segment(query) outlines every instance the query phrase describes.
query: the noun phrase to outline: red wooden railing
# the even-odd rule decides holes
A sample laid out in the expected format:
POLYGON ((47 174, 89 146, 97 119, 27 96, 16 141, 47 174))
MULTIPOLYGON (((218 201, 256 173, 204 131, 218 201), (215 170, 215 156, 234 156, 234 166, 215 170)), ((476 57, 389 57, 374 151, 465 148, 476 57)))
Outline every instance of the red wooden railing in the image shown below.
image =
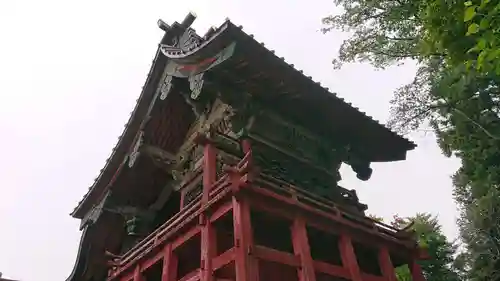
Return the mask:
MULTIPOLYGON (((285 204, 293 204, 308 212, 320 215, 336 221, 355 229, 381 237, 406 246, 411 246, 412 240, 399 235, 400 230, 362 215, 356 214, 330 200, 266 175, 253 175, 251 150, 248 150, 244 156, 235 167, 226 168, 222 176, 213 183, 208 190, 208 198, 203 202, 203 193, 199 195, 192 201, 185 206, 176 214, 133 247, 121 257, 110 271, 109 277, 113 278, 130 270, 135 263, 176 234, 187 225, 195 220, 208 209, 235 190, 233 174, 238 174, 238 178, 246 178, 249 182, 247 188, 242 189, 269 197, 273 197, 285 204)), ((186 275, 182 280, 199 280, 199 273, 186 275)), ((197 180, 201 180, 199 176, 194 176, 197 180)), ((320 266, 320 263, 315 262, 315 266, 320 266)))

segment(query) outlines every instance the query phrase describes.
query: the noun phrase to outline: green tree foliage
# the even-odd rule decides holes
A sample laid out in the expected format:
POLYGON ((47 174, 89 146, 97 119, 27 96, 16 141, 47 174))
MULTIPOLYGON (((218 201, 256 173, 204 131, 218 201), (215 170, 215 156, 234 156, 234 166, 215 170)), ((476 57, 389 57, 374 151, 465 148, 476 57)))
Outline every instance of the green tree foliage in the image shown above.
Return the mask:
MULTIPOLYGON (((441 226, 438 222, 437 218, 429 214, 416 214, 415 216, 403 218, 396 216, 391 224, 395 227, 400 229, 412 224, 411 229, 415 232, 419 245, 427 250, 429 256, 429 260, 420 261, 423 273, 427 281, 455 281, 464 280, 462 276, 459 261, 454 258, 457 251, 457 246, 450 242, 442 232, 441 226)), ((396 269, 397 276, 399 281, 407 281, 411 280, 411 274, 407 265, 396 269)))
MULTIPOLYGON (((400 229, 409 228, 408 230, 414 232, 420 246, 426 250, 430 259, 423 261, 419 261, 424 275, 427 281, 458 281, 465 280, 463 274, 463 267, 462 256, 457 257, 457 246, 453 243, 448 241, 447 237, 442 232, 442 228, 436 217, 426 213, 419 213, 411 217, 400 217, 396 215, 390 223, 394 227, 400 229)), ((399 281, 411 281, 411 274, 408 266, 402 266, 396 269, 396 273, 399 281)), ((380 222, 384 222, 382 218, 372 215, 368 216, 380 222)))
POLYGON ((463 267, 469 269, 469 280, 500 280, 500 89, 499 60, 500 0, 453 1, 449 0, 334 0, 335 4, 343 9, 341 13, 323 19, 325 33, 334 28, 351 32, 351 37, 342 44, 338 57, 334 62, 336 67, 352 62, 367 62, 380 69, 413 58, 419 65, 414 81, 396 90, 392 103, 390 126, 403 133, 425 126, 430 126, 435 130, 441 150, 448 156, 455 155, 461 159, 462 165, 453 177, 455 198, 461 210, 459 222, 461 238, 467 251, 460 257, 463 267))
POLYGON ((484 72, 494 72, 500 76, 500 4, 498 1, 484 0, 478 0, 476 1, 465 1, 464 22, 467 22, 467 35, 473 37, 476 45, 468 51, 474 56, 468 63, 475 66, 477 70, 484 72))

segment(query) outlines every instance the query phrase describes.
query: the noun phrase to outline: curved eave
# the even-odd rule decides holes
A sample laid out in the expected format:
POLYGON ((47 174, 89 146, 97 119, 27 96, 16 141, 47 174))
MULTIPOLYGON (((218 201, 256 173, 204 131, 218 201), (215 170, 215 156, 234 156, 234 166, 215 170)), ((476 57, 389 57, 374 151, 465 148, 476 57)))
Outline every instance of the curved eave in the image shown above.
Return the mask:
POLYGON ((158 47, 155 57, 138 101, 126 125, 124 130, 112 152, 105 165, 91 187, 78 204, 71 214, 73 217, 82 219, 87 211, 92 207, 98 197, 102 196, 113 176, 129 151, 137 132, 150 104, 156 90, 156 87, 167 62, 167 58, 161 54, 160 48, 158 47))
MULTIPOLYGON (((373 155, 369 155, 372 162, 382 162, 397 161, 406 159, 406 152, 415 148, 416 144, 392 131, 363 112, 316 82, 310 77, 305 76, 301 71, 296 69, 282 58, 277 57, 272 50, 265 48, 263 44, 256 41, 253 36, 244 32, 241 27, 236 26, 229 21, 226 21, 198 46, 186 52, 164 53, 169 59, 189 63, 195 61, 201 57, 208 56, 205 54, 212 54, 226 46, 233 41, 237 42, 236 52, 245 52, 246 56, 252 59, 252 63, 260 64, 263 69, 272 69, 272 73, 279 73, 284 83, 302 90, 303 98, 316 99, 324 99, 328 97, 331 110, 337 109, 342 112, 344 112, 353 119, 353 124, 359 127, 359 130, 368 129, 370 133, 364 132, 368 137, 375 138, 372 142, 370 149, 373 155)), ((361 138, 365 137, 360 135, 361 138)))
POLYGON ((90 250, 90 243, 88 235, 89 227, 90 226, 87 226, 83 229, 80 241, 74 266, 70 275, 66 280, 67 281, 77 281, 80 276, 83 276, 84 271, 85 271, 87 259, 87 255, 90 250))

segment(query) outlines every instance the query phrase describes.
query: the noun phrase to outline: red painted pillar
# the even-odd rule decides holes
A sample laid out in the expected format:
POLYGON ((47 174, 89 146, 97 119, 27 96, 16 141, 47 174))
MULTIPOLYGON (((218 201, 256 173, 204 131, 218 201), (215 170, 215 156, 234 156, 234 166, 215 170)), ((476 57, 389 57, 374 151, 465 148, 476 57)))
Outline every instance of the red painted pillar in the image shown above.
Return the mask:
POLYGON ((359 267, 353 247, 351 238, 345 234, 341 234, 339 241, 339 246, 343 265, 349 272, 352 281, 362 281, 361 274, 359 267))
POLYGON ((382 274, 384 277, 386 281, 397 281, 397 279, 394 267, 391 259, 390 256, 389 249, 388 251, 387 247, 382 247, 379 251, 378 260, 379 258, 379 264, 381 268, 382 274))
POLYGON ((243 139, 241 145, 242 145, 242 149, 244 153, 247 153, 251 151, 251 143, 249 139, 243 139))
POLYGON ((412 280, 415 281, 426 281, 424 276, 422 272, 421 266, 418 264, 416 259, 412 259, 412 260, 409 265, 410 270, 412 275, 412 280))
POLYGON ((141 269, 139 265, 137 265, 134 270, 133 281, 144 281, 141 271, 141 269))
POLYGON ((306 225, 304 219, 301 217, 296 218, 292 227, 292 237, 295 256, 296 255, 300 257, 301 265, 298 272, 300 281, 314 281, 316 280, 313 262, 313 260, 311 256, 307 233, 306 225))
MULTIPOLYGON (((210 221, 205 214, 200 215, 201 233, 201 281, 213 281, 212 262, 214 255, 216 244, 214 229, 210 221)), ((204 148, 203 186, 202 205, 207 204, 212 185, 216 182, 216 153, 215 148, 212 143, 206 141, 204 148)))
POLYGON ((165 246, 164 251, 163 263, 162 270, 162 277, 161 281, 176 281, 177 279, 177 262, 178 262, 177 258, 173 252, 172 250, 172 246, 170 243, 165 246))
POLYGON ((233 196, 233 214, 234 234, 235 256, 236 278, 237 281, 259 281, 259 275, 257 263, 254 257, 250 256, 253 245, 253 235, 251 225, 250 211, 248 203, 242 198, 237 199, 233 196))
POLYGON ((200 215, 200 224, 202 225, 201 232, 201 258, 200 265, 201 281, 213 281, 214 279, 213 277, 212 260, 215 256, 216 243, 216 239, 215 230, 209 219, 204 215, 200 215))
POLYGON ((254 163, 253 159, 251 143, 249 139, 243 139, 241 145, 242 145, 242 149, 244 153, 244 157, 246 157, 246 163, 244 163, 244 168, 243 168, 248 178, 247 179, 251 181, 254 178, 255 174, 254 163))
POLYGON ((202 204, 208 203, 209 198, 210 189, 212 186, 212 184, 216 182, 216 153, 215 148, 211 142, 207 142, 204 147, 204 156, 203 164, 204 162, 203 171, 203 187, 202 204))

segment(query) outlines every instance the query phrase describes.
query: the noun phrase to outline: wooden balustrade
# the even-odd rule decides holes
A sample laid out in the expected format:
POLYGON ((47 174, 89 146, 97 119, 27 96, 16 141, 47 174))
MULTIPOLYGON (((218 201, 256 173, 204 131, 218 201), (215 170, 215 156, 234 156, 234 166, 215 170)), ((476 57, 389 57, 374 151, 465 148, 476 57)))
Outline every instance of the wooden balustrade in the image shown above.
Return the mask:
MULTIPOLYGON (((297 268, 300 281, 316 281, 315 273, 332 275, 357 281, 394 281, 394 274, 388 250, 384 245, 391 244, 410 252, 415 243, 409 238, 398 235, 400 230, 351 211, 327 198, 313 194, 308 191, 262 174, 258 175, 253 174, 252 152, 248 143, 242 145, 245 154, 234 167, 226 167, 218 180, 216 172, 216 149, 207 141, 204 152, 204 163, 201 172, 203 184, 203 192, 183 207, 179 212, 137 244, 120 258, 108 277, 108 281, 141 281, 141 271, 146 270, 156 262, 163 258, 163 270, 162 281, 193 280, 216 281, 212 273, 235 261, 235 281, 259 281, 259 269, 258 260, 282 263, 297 268), (255 244, 251 235, 250 208, 256 207, 293 220, 292 234, 294 253, 286 253, 255 244), (319 216, 325 220, 342 225, 339 245, 344 266, 334 265, 312 259, 307 238, 306 224, 315 225, 307 219, 311 216, 319 216), (379 258, 382 270, 382 277, 361 272, 356 262, 350 235, 355 232, 363 233, 381 240, 379 258), (200 247, 201 255, 200 267, 184 276, 177 276, 176 266, 177 260, 173 252, 196 235, 201 235, 200 247), (213 224, 230 211, 233 213, 234 234, 234 246, 222 253, 216 254, 215 230, 213 224), (246 196, 241 199, 235 195, 241 193, 254 194, 256 201, 246 196), (267 198, 278 204, 266 205, 257 198, 267 198), (298 211, 291 212, 291 208, 298 211), (298 212, 303 215, 297 216, 298 212)), ((423 281, 417 263, 411 263, 412 271, 417 281, 423 281)), ((356 196, 351 191, 344 190, 348 197, 356 196)))

